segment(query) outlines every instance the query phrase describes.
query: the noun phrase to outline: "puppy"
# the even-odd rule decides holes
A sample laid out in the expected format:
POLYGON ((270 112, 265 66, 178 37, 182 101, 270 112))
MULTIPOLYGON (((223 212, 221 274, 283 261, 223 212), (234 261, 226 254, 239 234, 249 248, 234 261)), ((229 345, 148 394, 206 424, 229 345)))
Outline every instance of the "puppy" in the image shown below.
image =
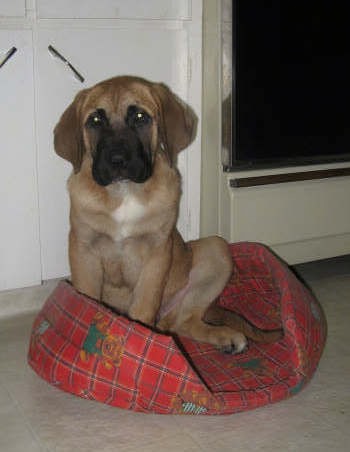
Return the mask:
POLYGON ((196 118, 193 112, 164 85, 129 76, 111 78, 80 92, 63 114, 54 131, 55 151, 73 164, 73 172, 68 181, 71 205, 70 214, 69 255, 72 283, 78 291, 109 305, 133 319, 160 330, 190 337, 198 341, 209 343, 227 352, 243 352, 247 343, 245 333, 258 340, 269 341, 278 339, 281 332, 261 332, 233 313, 227 314, 212 303, 225 286, 233 270, 232 260, 226 241, 216 236, 185 243, 176 228, 181 190, 181 180, 176 164, 177 154, 191 143, 195 135, 196 118))

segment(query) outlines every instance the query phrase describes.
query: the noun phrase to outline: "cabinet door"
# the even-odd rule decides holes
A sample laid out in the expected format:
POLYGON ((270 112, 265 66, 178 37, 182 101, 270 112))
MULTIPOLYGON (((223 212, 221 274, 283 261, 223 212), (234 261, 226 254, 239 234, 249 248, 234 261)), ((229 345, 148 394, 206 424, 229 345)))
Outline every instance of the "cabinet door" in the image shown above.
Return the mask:
MULTIPOLYGON (((53 129, 63 111, 72 100, 76 92, 106 78, 117 75, 132 74, 167 83, 179 96, 186 100, 187 96, 187 32, 181 28, 164 29, 154 29, 149 26, 137 26, 130 23, 127 28, 101 29, 41 29, 38 33, 37 69, 38 79, 37 101, 38 127, 38 157, 40 217, 43 275, 44 279, 58 277, 69 274, 67 248, 69 205, 66 190, 66 180, 71 170, 71 165, 54 154, 53 143, 53 129), (77 81, 68 67, 61 61, 52 57, 47 50, 49 44, 58 51, 86 78, 84 83, 77 81)), ((187 170, 183 155, 178 163, 183 173, 187 170)), ((186 203, 186 189, 184 189, 183 203, 186 203)))
POLYGON ((1 62, 9 49, 16 47, 17 51, 0 69, 0 116, 1 132, 0 151, 1 157, 0 176, 0 290, 37 284, 41 281, 38 215, 38 201, 36 167, 36 158, 34 134, 34 98, 33 75, 32 34, 30 30, 0 30, 0 60, 1 62))
POLYGON ((25 17, 25 0, 1 0, 0 5, 0 17, 25 17))

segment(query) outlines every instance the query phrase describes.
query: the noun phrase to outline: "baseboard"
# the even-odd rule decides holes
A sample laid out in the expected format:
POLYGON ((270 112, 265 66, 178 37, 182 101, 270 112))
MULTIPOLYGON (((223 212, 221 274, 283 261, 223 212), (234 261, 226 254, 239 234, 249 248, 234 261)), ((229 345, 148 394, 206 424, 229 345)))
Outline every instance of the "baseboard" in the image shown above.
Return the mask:
POLYGON ((0 318, 12 317, 33 311, 39 311, 48 297, 56 286, 59 280, 54 279, 52 280, 44 281, 41 285, 37 286, 23 288, 0 292, 0 318))
POLYGON ((342 235, 324 237, 282 244, 274 244, 270 245, 271 249, 290 265, 330 258, 343 255, 350 254, 350 234, 344 234, 342 235))

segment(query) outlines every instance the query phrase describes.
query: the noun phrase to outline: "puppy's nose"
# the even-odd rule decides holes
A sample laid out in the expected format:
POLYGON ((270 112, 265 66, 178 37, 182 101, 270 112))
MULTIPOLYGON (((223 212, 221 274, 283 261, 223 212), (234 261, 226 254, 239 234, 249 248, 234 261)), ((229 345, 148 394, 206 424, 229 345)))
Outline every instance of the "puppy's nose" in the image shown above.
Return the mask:
POLYGON ((125 166, 125 160, 123 156, 119 154, 112 154, 111 157, 111 162, 115 167, 122 168, 125 166))

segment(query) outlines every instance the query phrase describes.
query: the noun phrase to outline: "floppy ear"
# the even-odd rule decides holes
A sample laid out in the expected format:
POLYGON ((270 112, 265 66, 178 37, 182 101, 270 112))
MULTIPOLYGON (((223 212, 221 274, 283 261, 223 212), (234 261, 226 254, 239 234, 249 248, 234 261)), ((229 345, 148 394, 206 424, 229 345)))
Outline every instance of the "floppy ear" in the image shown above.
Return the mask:
POLYGON ((83 90, 77 94, 74 100, 64 112, 54 130, 54 145, 56 153, 61 157, 71 162, 75 173, 79 172, 85 150, 82 127, 80 116, 81 107, 82 103, 85 98, 87 90, 83 90))
POLYGON ((154 84, 152 88, 159 103, 159 129, 160 139, 163 144, 169 160, 172 163, 177 153, 186 148, 195 138, 197 123, 197 118, 193 110, 173 93, 163 84, 154 84))

